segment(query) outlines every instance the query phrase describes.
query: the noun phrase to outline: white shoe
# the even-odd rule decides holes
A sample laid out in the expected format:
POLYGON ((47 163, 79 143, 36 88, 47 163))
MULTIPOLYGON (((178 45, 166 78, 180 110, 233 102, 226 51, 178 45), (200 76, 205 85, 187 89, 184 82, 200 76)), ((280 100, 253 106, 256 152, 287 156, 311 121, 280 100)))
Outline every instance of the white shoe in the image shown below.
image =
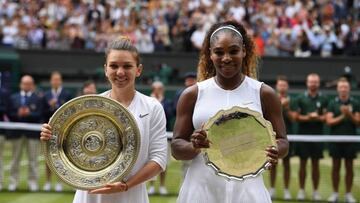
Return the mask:
POLYGON ((288 189, 285 189, 284 192, 284 198, 283 196, 284 200, 291 200, 292 198, 291 194, 288 189))
POLYGON ((155 187, 154 186, 150 186, 148 190, 148 194, 151 195, 153 195, 155 192, 155 187))
POLYGON ((28 186, 30 191, 33 192, 38 191, 38 184, 34 181, 29 181, 28 186))
POLYGON ((339 196, 337 192, 333 192, 329 198, 327 200, 328 202, 333 203, 338 202, 339 198, 339 196))
POLYGON ((162 185, 159 189, 160 196, 161 195, 167 195, 168 193, 167 189, 163 186, 162 185))
POLYGON ((46 182, 43 187, 43 191, 50 191, 51 190, 51 186, 50 182, 46 182))
POLYGON ((60 192, 64 189, 63 188, 61 183, 57 183, 55 186, 55 190, 56 192, 60 192))
POLYGON ((314 191, 312 197, 313 200, 316 201, 320 201, 321 199, 321 198, 320 194, 316 191, 314 191))
POLYGON ((356 200, 351 193, 346 193, 345 198, 345 202, 348 203, 356 203, 356 200))
POLYGON ((17 184, 13 183, 11 183, 10 185, 9 183, 8 190, 9 191, 15 191, 17 188, 17 184))
POLYGON ((297 196, 297 200, 305 200, 305 193, 303 189, 300 189, 298 192, 297 196))
POLYGON ((275 188, 269 188, 268 191, 270 195, 270 196, 272 200, 275 196, 276 191, 275 188))

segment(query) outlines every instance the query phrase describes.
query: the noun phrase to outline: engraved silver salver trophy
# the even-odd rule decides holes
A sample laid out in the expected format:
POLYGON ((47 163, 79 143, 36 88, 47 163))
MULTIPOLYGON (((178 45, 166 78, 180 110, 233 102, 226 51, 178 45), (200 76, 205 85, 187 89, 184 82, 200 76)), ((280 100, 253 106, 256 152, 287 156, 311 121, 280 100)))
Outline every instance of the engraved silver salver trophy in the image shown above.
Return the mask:
POLYGON ((275 137, 275 133, 270 122, 264 119, 260 113, 246 108, 235 106, 228 110, 221 110, 204 125, 204 129, 206 130, 208 139, 211 141, 210 148, 205 149, 203 153, 208 166, 212 168, 217 175, 224 177, 228 179, 243 180, 247 178, 255 177, 265 170, 270 164, 266 155, 265 149, 269 146, 277 147, 275 137))
POLYGON ((118 102, 106 97, 94 95, 88 95, 75 98, 62 105, 54 114, 50 119, 49 123, 52 128, 52 135, 50 140, 42 143, 46 161, 50 169, 62 180, 74 188, 87 190, 101 187, 108 183, 122 180, 131 170, 137 158, 140 148, 140 134, 135 120, 130 112, 118 102))

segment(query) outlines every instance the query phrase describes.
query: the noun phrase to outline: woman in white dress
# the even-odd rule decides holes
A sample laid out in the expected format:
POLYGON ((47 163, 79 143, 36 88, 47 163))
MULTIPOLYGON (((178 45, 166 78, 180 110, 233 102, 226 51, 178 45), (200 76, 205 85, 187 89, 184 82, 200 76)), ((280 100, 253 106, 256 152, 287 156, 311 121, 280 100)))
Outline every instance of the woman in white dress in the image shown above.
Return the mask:
POLYGON ((247 34, 243 26, 235 22, 226 22, 213 25, 207 33, 201 52, 198 70, 198 83, 188 88, 182 93, 177 106, 177 114, 172 143, 172 155, 179 160, 192 160, 179 194, 177 203, 219 203, 257 202, 262 203, 271 201, 269 193, 264 185, 262 175, 242 181, 231 180, 215 175, 214 171, 206 165, 203 157, 200 153, 200 149, 211 147, 210 141, 206 138, 206 132, 201 128, 204 123, 221 109, 228 109, 234 106, 247 107, 262 114, 264 118, 271 122, 276 133, 277 150, 269 146, 265 151, 272 165, 277 164, 277 159, 286 156, 288 149, 288 142, 286 136, 284 123, 282 115, 280 102, 274 90, 263 83, 256 81, 256 59, 254 43, 247 34))
MULTIPOLYGON (((73 203, 113 203, 117 202, 126 203, 144 203, 149 202, 145 182, 165 170, 167 157, 166 121, 164 111, 160 103, 156 99, 146 96, 135 90, 135 79, 141 75, 142 68, 137 50, 128 38, 120 38, 109 43, 106 53, 106 62, 104 66, 105 74, 111 85, 111 90, 100 94, 111 98, 119 102, 126 107, 133 115, 139 128, 141 136, 140 152, 133 168, 128 176, 123 181, 111 183, 102 188, 89 191, 85 191, 77 190, 74 199, 73 203)), ((47 124, 43 124, 40 139, 44 141, 49 140, 51 133, 51 127, 47 124)))

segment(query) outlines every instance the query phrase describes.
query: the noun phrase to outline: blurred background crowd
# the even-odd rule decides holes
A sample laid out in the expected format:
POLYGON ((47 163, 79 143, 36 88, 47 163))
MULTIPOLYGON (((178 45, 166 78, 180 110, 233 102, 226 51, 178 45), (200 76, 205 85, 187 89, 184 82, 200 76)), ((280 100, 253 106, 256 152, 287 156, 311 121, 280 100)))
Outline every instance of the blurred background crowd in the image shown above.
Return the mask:
POLYGON ((267 0, 177 0, 171 1, 159 0, 35 0, 0 0, 0 41, 3 46, 21 49, 44 49, 67 50, 71 49, 104 51, 108 40, 120 35, 128 35, 136 45, 141 53, 148 53, 168 51, 176 52, 187 51, 185 52, 199 51, 206 32, 212 23, 231 19, 244 23, 256 41, 258 54, 262 56, 285 56, 308 57, 313 55, 327 57, 334 55, 360 55, 360 11, 360 1, 354 0, 267 0))

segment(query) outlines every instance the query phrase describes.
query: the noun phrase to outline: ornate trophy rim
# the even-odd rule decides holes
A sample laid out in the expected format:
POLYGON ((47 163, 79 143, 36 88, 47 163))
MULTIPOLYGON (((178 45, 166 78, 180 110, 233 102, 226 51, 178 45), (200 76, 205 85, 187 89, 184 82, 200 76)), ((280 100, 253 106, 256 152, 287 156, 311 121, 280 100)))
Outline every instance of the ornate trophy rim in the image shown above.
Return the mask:
MULTIPOLYGON (((120 103, 110 98, 98 95, 84 95, 72 99, 61 106, 53 115, 48 122, 52 126, 53 134, 50 140, 41 142, 46 162, 52 172, 58 176, 65 183, 77 189, 87 190, 99 188, 110 182, 120 181, 128 175, 135 164, 140 150, 140 133, 135 119, 131 113, 120 103), (111 157, 110 162, 103 165, 94 170, 90 168, 76 164, 67 151, 66 139, 71 136, 66 133, 71 133, 70 129, 74 127, 82 120, 90 116, 95 116, 97 120, 102 119, 112 124, 111 128, 116 130, 112 137, 115 137, 119 144, 115 145, 118 150, 115 157, 111 157), (75 106, 81 108, 80 111, 75 106), (121 149, 118 148, 120 144, 121 149)), ((101 155, 101 150, 104 149, 104 145, 108 144, 109 135, 104 135, 96 131, 89 131, 84 135, 80 135, 82 144, 80 144, 82 150, 87 150, 87 153, 92 154, 101 155), (83 143, 86 138, 100 140, 102 145, 86 147, 83 143)), ((102 128, 105 132, 107 126, 102 128)), ((67 143, 74 143, 70 141, 67 143)))
MULTIPOLYGON (((268 121, 258 112, 245 107, 235 106, 231 108, 226 110, 220 110, 205 123, 204 128, 207 133, 209 133, 210 128, 222 119, 224 120, 224 115, 229 115, 233 113, 238 113, 242 114, 246 114, 246 116, 251 116, 256 119, 256 120, 262 127, 266 128, 267 136, 269 136, 270 140, 268 144, 274 146, 276 149, 277 147, 275 136, 276 134, 273 130, 272 124, 268 121)), ((242 181, 249 178, 253 178, 259 176, 263 172, 271 165, 265 154, 263 162, 256 171, 254 171, 240 175, 234 175, 220 169, 209 157, 209 149, 203 149, 203 155, 204 159, 207 166, 214 170, 215 174, 228 180, 235 180, 242 181)))

